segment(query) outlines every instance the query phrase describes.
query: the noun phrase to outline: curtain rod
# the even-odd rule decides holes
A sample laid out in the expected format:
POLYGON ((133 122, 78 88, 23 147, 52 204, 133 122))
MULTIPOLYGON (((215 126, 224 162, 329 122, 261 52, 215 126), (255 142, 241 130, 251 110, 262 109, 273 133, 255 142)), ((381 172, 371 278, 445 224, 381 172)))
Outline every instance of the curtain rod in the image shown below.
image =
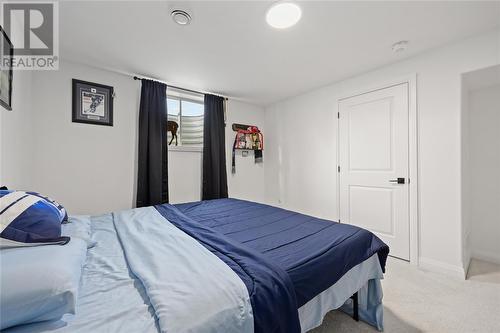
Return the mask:
MULTIPOLYGON (((202 94, 204 95, 207 93, 203 92, 189 89, 179 87, 172 85, 167 84, 165 83, 167 86, 168 87, 184 91, 198 94, 202 94)), ((133 79, 136 80, 142 80, 146 78, 142 78, 135 76, 133 76, 133 79)), ((214 95, 222 97, 226 100, 228 100, 228 98, 224 96, 215 94, 212 95, 214 95)))

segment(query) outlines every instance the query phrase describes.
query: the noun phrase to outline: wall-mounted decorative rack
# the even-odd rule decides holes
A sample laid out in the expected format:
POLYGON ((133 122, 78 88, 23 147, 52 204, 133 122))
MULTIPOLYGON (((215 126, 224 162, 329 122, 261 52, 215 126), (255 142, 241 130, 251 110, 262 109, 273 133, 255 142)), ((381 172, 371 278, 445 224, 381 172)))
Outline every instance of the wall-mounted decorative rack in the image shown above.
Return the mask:
POLYGON ((250 150, 259 151, 263 150, 263 136, 261 132, 257 126, 244 124, 232 123, 232 130, 236 132, 235 141, 232 149, 241 150, 250 150))

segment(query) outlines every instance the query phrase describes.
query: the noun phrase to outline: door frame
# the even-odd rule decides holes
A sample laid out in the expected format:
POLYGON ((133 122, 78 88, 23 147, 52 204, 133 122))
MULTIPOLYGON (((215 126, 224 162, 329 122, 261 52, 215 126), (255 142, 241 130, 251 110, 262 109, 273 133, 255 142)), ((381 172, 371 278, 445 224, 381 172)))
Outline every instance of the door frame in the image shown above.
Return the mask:
MULTIPOLYGON (((409 121, 408 125, 409 145, 408 149, 409 157, 409 218, 409 230, 410 264, 418 266, 419 262, 419 236, 420 232, 419 213, 419 201, 418 178, 419 172, 418 147, 418 124, 417 101, 417 74, 413 73, 396 79, 381 81, 374 84, 368 85, 364 88, 354 90, 349 93, 342 94, 337 100, 336 107, 337 116, 340 111, 339 105, 342 100, 398 85, 408 83, 408 91, 409 121)), ((340 125, 339 118, 335 117, 337 125, 337 141, 336 170, 340 164, 340 125)), ((340 173, 337 171, 337 193, 338 219, 340 219, 340 173)))

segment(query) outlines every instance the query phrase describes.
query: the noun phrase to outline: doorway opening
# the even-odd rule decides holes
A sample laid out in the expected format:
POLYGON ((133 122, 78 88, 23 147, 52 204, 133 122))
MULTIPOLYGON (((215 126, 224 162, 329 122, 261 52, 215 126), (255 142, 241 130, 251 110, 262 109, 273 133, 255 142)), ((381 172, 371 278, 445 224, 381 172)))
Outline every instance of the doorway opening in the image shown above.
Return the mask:
POLYGON ((461 172, 462 184, 461 198, 462 202, 462 241, 464 270, 468 270, 471 259, 492 263, 500 264, 500 209, 500 154, 500 65, 498 65, 462 74, 461 138, 462 168, 461 172))

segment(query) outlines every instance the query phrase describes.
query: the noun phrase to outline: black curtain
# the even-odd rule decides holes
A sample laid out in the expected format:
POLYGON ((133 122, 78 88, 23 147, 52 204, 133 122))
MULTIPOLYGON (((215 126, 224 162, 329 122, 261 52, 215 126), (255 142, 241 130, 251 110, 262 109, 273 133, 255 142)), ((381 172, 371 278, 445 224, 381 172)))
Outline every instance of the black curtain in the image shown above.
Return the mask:
POLYGON ((203 152, 203 171, 202 200, 206 200, 222 198, 227 198, 228 194, 226 165, 225 142, 224 98, 222 97, 206 94, 204 98, 204 119, 203 152))
POLYGON ((166 92, 167 86, 162 83, 150 80, 142 79, 142 83, 139 114, 139 131, 138 154, 138 172, 137 195, 136 206, 139 207, 149 206, 168 202, 168 164, 166 123, 167 125, 167 101, 166 92))

